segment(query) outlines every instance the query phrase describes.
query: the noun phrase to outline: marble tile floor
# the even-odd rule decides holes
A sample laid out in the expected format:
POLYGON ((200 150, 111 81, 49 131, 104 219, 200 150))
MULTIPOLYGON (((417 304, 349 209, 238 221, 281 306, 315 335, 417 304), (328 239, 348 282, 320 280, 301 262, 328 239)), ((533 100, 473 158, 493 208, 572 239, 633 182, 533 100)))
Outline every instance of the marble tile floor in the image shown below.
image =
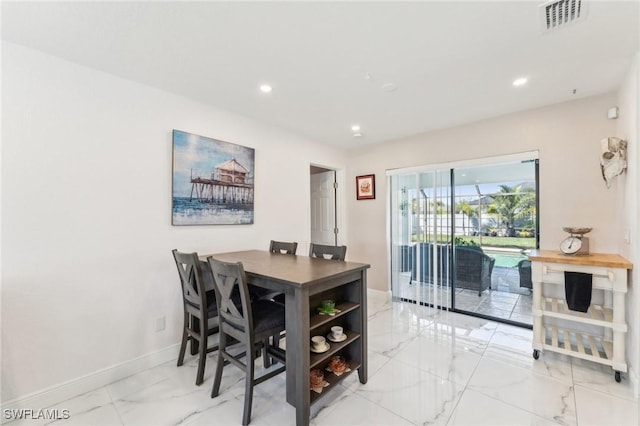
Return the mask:
MULTIPOLYGON (((531 357, 531 330, 401 302, 391 302, 385 293, 371 291, 368 304, 369 328, 369 381, 362 386, 354 373, 320 399, 321 406, 313 406, 310 425, 638 425, 638 400, 634 398, 626 374, 621 383, 616 383, 610 368, 545 351, 537 361, 531 357)), ((174 360, 51 407, 70 410, 70 418, 54 423, 66 425, 236 425, 241 423, 244 392, 244 376, 238 368, 227 367, 224 371, 220 397, 210 398, 216 354, 209 355, 203 386, 195 387, 196 361, 193 356, 181 367, 176 367, 174 360)), ((254 391, 252 425, 295 425, 295 409, 285 402, 285 375, 280 375, 257 386, 254 391)), ((43 424, 48 422, 13 421, 12 426, 43 424)))

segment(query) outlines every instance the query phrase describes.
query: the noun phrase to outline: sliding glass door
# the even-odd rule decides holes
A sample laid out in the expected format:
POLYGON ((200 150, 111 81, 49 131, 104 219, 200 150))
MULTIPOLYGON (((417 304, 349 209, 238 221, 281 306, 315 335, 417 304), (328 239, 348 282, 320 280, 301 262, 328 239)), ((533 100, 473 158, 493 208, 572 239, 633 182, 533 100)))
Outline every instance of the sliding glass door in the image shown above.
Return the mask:
POLYGON ((538 247, 537 198, 537 155, 531 153, 523 158, 477 164, 459 164, 454 167, 437 167, 389 172, 390 204, 390 255, 392 292, 395 298, 509 322, 527 325, 531 324, 531 291, 530 264, 526 258, 526 250, 538 247))
POLYGON ((450 290, 446 280, 449 275, 449 263, 445 253, 438 253, 433 250, 451 239, 452 222, 451 209, 451 175, 449 170, 435 170, 426 172, 402 174, 395 176, 391 179, 392 196, 391 203, 391 251, 392 291, 395 297, 435 305, 449 306, 450 290))

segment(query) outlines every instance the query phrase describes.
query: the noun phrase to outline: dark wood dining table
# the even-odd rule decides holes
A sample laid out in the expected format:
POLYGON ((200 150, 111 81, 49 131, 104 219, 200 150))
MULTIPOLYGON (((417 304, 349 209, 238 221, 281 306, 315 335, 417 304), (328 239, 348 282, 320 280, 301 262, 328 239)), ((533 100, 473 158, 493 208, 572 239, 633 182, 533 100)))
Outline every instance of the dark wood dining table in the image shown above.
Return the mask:
POLYGON ((326 372, 329 387, 322 391, 327 392, 354 371, 358 371, 359 381, 364 384, 367 380, 367 296, 366 275, 369 264, 313 258, 306 256, 280 254, 256 250, 200 255, 202 262, 210 256, 218 260, 229 262, 242 262, 249 284, 285 294, 286 336, 286 401, 296 408, 296 425, 309 425, 310 405, 319 400, 321 395, 311 390, 309 376, 311 368, 326 369, 333 355, 340 355, 347 359, 351 371, 339 376, 326 372), (323 353, 313 353, 310 341, 312 335, 327 335, 332 325, 342 325, 348 338, 340 342, 330 342, 330 349, 323 353), (333 300, 337 303, 334 315, 325 315, 320 308, 324 300, 333 300))

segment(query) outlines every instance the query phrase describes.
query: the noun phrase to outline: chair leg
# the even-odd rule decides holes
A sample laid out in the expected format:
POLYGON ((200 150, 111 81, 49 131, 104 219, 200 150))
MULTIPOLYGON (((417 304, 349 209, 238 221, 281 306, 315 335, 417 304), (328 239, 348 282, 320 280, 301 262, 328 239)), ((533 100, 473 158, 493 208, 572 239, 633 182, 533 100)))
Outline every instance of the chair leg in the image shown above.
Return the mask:
POLYGON ((198 386, 202 384, 203 380, 204 373, 206 361, 207 351, 207 344, 208 336, 206 330, 201 331, 201 336, 202 341, 200 343, 199 360, 197 373, 196 384, 198 386))
POLYGON ((186 352, 186 348, 188 340, 188 335, 187 331, 188 323, 188 316, 186 312, 185 311, 184 318, 184 322, 182 339, 177 363, 177 367, 183 365, 185 352, 186 352))
MULTIPOLYGON (((262 353, 263 358, 263 362, 264 368, 268 368, 272 365, 272 361, 271 358, 268 353, 269 339, 269 337, 268 337, 264 339, 263 344, 263 351, 262 349, 263 355, 262 353)), ((273 336, 274 340, 274 345, 275 343, 275 336, 273 336)))
POLYGON ((245 396, 243 416, 243 426, 245 426, 249 424, 251 416, 252 402, 253 393, 254 375, 254 366, 255 354, 251 351, 247 350, 247 353, 252 353, 247 358, 245 389, 245 396))
MULTIPOLYGON (((192 316, 191 317, 191 329, 195 331, 196 332, 200 332, 200 324, 199 319, 192 316)), ((197 339, 192 339, 191 342, 191 355, 195 355, 198 353, 199 347, 199 343, 197 339)))
POLYGON ((219 335, 219 341, 218 358, 217 360, 214 381, 211 394, 211 398, 214 398, 218 396, 221 382, 221 378, 224 366, 224 359, 223 354, 226 350, 226 336, 222 331, 219 335))

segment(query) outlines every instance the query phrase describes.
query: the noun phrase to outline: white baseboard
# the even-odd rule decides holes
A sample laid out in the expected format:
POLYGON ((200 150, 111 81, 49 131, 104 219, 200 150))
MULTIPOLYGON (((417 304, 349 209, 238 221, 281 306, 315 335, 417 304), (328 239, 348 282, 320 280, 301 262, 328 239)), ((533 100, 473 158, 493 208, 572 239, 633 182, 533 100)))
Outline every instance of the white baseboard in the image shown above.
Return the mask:
POLYGON ((391 291, 387 291, 379 290, 368 288, 367 291, 369 297, 376 301, 383 302, 385 302, 391 300, 391 291))
MULTIPOLYGON (((179 343, 165 348, 88 374, 9 401, 2 403, 2 410, 37 409, 43 409, 91 391, 169 361, 177 359, 179 348, 179 343)), ((9 422, 2 417, 2 423, 9 422)))

